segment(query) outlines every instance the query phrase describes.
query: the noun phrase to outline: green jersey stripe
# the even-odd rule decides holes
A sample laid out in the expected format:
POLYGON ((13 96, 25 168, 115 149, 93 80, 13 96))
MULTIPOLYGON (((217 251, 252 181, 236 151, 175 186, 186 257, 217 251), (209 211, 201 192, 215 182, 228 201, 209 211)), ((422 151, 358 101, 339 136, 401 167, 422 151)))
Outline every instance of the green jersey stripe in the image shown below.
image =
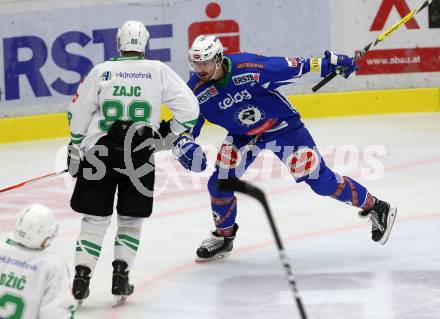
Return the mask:
POLYGON ((198 120, 199 119, 195 119, 193 120, 187 121, 181 124, 187 128, 191 128, 195 126, 198 120))
POLYGON ((116 61, 133 60, 143 60, 146 58, 142 55, 138 55, 138 56, 129 57, 125 57, 117 56, 111 58, 110 61, 116 61))

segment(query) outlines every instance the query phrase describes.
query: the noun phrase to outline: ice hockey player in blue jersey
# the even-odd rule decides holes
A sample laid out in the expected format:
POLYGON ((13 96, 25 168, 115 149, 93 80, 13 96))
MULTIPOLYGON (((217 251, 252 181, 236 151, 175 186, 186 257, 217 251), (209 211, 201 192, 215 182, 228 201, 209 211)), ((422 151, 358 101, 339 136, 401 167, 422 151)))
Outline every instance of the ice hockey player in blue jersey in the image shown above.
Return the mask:
MULTIPOLYGON (((319 72, 323 78, 335 70, 347 79, 357 68, 355 61, 347 56, 326 51, 323 58, 302 58, 268 57, 246 53, 223 55, 223 45, 216 36, 207 36, 201 35, 195 39, 189 51, 189 59, 195 73, 187 83, 198 99, 200 107, 200 119, 192 131, 193 139, 198 136, 205 119, 226 129, 228 133, 218 153, 215 171, 209 179, 208 186, 216 229, 210 238, 204 241, 197 251, 197 261, 205 261, 227 257, 232 249, 238 226, 235 222, 237 213, 237 200, 233 192, 217 190, 216 183, 221 178, 240 178, 262 149, 270 149, 287 166, 296 182, 306 182, 315 193, 324 196, 328 196, 361 209, 359 216, 369 217, 372 222, 372 240, 384 244, 387 240, 396 216, 397 209, 371 195, 364 186, 347 176, 340 176, 328 168, 319 153, 312 137, 292 104, 277 90, 280 86, 289 84, 310 72, 319 72)), ((185 156, 192 157, 189 151, 185 156)))

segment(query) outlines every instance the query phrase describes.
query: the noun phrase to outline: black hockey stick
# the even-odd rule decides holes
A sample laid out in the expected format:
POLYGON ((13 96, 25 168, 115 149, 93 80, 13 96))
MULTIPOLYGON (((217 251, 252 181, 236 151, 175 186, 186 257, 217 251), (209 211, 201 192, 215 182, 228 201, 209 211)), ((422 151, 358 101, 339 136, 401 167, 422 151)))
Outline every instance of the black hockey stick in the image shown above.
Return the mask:
MULTIPOLYGON (((357 61, 368 52, 371 48, 375 46, 386 38, 392 33, 415 16, 418 13, 430 4, 434 0, 426 0, 403 18, 383 33, 373 41, 368 44, 361 50, 357 52, 354 57, 354 60, 357 61)), ((341 73, 333 72, 326 77, 313 87, 312 86, 312 91, 315 92, 317 91, 336 76, 336 75, 341 73)))
POLYGON ((246 182, 235 179, 224 179, 217 182, 217 187, 222 190, 230 190, 240 192, 248 195, 259 201, 263 206, 276 242, 281 262, 286 272, 288 281, 292 289, 295 301, 302 319, 307 319, 304 307, 300 297, 295 278, 292 271, 288 257, 285 252, 283 244, 279 235, 269 206, 264 193, 262 190, 246 182))

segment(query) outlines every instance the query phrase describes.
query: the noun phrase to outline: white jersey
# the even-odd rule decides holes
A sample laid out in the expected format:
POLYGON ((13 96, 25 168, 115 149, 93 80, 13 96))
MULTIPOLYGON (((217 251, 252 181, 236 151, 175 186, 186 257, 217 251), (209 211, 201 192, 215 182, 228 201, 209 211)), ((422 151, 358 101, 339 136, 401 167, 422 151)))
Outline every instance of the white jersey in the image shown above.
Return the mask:
POLYGON ((85 79, 80 85, 68 109, 68 116, 72 143, 80 146, 81 150, 86 151, 105 135, 113 123, 117 120, 140 122, 145 122, 154 127, 159 128, 161 104, 167 104, 172 111, 174 117, 171 123, 171 130, 177 135, 191 128, 196 124, 199 114, 199 108, 197 99, 182 79, 164 63, 154 60, 148 60, 141 56, 135 57, 118 57, 97 65, 91 70, 85 79))
POLYGON ((5 243, 0 244, 0 318, 29 319, 70 319, 74 318, 75 302, 71 292, 69 274, 67 266, 63 260, 57 255, 45 251, 29 249, 21 246, 12 240, 7 239, 5 243))

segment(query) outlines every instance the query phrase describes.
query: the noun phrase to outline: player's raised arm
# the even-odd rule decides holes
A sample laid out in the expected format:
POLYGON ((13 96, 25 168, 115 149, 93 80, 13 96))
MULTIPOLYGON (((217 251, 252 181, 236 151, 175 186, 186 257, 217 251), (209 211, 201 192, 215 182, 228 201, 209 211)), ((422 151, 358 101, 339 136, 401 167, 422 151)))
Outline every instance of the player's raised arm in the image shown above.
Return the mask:
POLYGON ((324 56, 320 57, 303 58, 299 57, 268 57, 253 55, 254 59, 252 63, 248 63, 259 76, 259 81, 260 85, 267 89, 272 90, 284 85, 292 84, 297 79, 308 73, 312 73, 319 74, 322 78, 339 69, 346 79, 357 68, 356 63, 353 59, 345 55, 338 54, 329 51, 325 51, 324 56))
POLYGON ((337 72, 339 74, 343 74, 344 78, 348 78, 353 72, 357 70, 356 60, 346 55, 338 54, 332 51, 324 51, 324 57, 319 59, 315 58, 311 58, 310 66, 316 71, 320 72, 321 77, 325 77, 333 72, 337 72))

